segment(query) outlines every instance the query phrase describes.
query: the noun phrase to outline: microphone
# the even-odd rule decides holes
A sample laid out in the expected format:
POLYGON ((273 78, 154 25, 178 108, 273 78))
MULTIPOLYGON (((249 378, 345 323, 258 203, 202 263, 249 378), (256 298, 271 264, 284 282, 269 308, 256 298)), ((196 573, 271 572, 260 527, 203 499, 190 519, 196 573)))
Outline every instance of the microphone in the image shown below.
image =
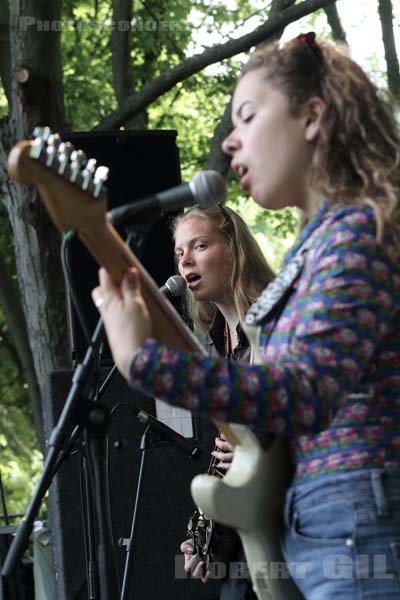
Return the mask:
POLYGON ((185 279, 179 275, 174 275, 169 278, 164 285, 159 288, 159 291, 163 294, 169 299, 183 295, 187 288, 187 284, 185 279))
POLYGON ((139 421, 148 426, 162 439, 171 443, 188 456, 191 460, 198 461, 202 454, 202 450, 186 438, 151 415, 135 406, 129 405, 128 407, 137 417, 139 421))
POLYGON ((224 202, 226 193, 226 183, 222 176, 216 171, 209 170, 197 173, 189 183, 183 184, 150 196, 146 198, 113 209, 106 214, 108 219, 114 226, 123 225, 129 225, 132 221, 139 222, 144 220, 155 219, 160 217, 167 213, 176 211, 188 206, 199 204, 201 208, 207 208, 218 203, 224 202))

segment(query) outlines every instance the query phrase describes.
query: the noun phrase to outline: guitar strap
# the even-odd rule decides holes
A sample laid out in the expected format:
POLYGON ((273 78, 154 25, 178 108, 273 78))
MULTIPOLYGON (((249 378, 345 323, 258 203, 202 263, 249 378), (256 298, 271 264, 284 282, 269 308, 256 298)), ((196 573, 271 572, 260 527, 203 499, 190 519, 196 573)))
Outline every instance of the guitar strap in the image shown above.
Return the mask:
POLYGON ((294 284, 298 279, 303 269, 305 263, 306 255, 316 239, 320 236, 329 224, 329 220, 322 225, 316 228, 313 232, 303 243, 271 283, 270 282, 258 299, 251 305, 246 314, 245 319, 246 325, 255 327, 265 323, 272 312, 293 287, 294 284))

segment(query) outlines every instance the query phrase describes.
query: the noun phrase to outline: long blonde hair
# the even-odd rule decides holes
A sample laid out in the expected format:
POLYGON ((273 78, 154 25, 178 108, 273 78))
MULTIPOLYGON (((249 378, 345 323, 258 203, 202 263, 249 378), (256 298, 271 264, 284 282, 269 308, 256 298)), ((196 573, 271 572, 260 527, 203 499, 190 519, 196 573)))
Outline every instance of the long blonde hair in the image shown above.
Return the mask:
POLYGON ((367 204, 373 207, 377 223, 377 235, 380 240, 384 231, 389 226, 400 246, 400 210, 399 205, 400 183, 400 136, 393 103, 388 97, 384 98, 359 65, 329 44, 316 42, 314 33, 307 33, 281 46, 277 43, 269 44, 254 53, 242 71, 241 76, 255 69, 262 69, 265 80, 274 85, 287 97, 292 114, 297 114, 304 103, 313 96, 320 96, 326 105, 311 169, 311 183, 332 204, 367 204))
MULTIPOLYGON (((235 305, 239 318, 243 317, 249 307, 257 298, 274 276, 273 272, 266 261, 257 242, 244 221, 238 214, 226 206, 218 205, 206 209, 202 209, 196 206, 174 220, 172 228, 174 237, 178 226, 187 220, 197 218, 209 222, 222 237, 226 243, 227 257, 231 259, 230 272, 228 283, 228 288, 232 293, 235 305)), ((215 303, 208 301, 196 301, 188 289, 185 299, 187 316, 203 331, 208 329, 217 311, 215 303)))

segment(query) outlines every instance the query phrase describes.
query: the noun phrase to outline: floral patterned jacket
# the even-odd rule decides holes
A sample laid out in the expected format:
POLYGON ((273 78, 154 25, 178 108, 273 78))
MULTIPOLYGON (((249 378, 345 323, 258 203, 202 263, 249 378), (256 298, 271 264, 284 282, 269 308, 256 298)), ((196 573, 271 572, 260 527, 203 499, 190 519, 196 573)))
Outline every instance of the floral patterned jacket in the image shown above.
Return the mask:
POLYGON ((399 254, 388 234, 381 243, 377 243, 375 218, 372 209, 348 206, 335 209, 322 208, 303 231, 298 243, 287 258, 288 263, 311 233, 314 240, 306 255, 301 273, 288 292, 283 303, 262 326, 260 345, 262 364, 250 366, 215 358, 183 353, 149 338, 133 356, 130 365, 130 384, 167 402, 223 420, 242 423, 254 429, 289 436, 298 482, 332 473, 370 467, 400 467, 400 294, 399 254))

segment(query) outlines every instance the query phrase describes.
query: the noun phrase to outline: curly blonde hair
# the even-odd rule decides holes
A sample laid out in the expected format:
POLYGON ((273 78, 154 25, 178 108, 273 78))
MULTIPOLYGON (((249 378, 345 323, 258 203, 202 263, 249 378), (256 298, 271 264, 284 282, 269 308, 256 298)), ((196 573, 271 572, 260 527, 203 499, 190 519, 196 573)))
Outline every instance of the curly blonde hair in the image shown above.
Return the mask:
POLYGON ((272 43, 255 52, 242 70, 241 77, 256 69, 263 69, 266 81, 273 84, 287 97, 292 114, 296 115, 304 103, 313 96, 320 96, 326 105, 311 168, 311 184, 322 193, 331 204, 366 204, 373 207, 377 224, 377 236, 380 240, 385 230, 390 227, 400 247, 400 211, 399 204, 400 182, 400 137, 398 124, 396 120, 393 100, 381 94, 359 65, 329 44, 315 42, 315 34, 309 33, 298 37, 283 45, 272 43))
MULTIPOLYGON (((177 229, 180 224, 191 219, 201 219, 210 223, 224 240, 226 244, 226 257, 230 261, 229 270, 228 288, 232 292, 236 309, 240 319, 243 318, 248 308, 259 296, 262 291, 274 277, 274 273, 268 265, 257 242, 244 221, 236 212, 226 206, 218 205, 203 209, 195 206, 185 213, 179 216, 173 221, 172 228, 174 238, 177 229)), ((185 299, 187 316, 204 332, 208 329, 217 311, 216 305, 210 301, 196 301, 188 289, 185 299)))

